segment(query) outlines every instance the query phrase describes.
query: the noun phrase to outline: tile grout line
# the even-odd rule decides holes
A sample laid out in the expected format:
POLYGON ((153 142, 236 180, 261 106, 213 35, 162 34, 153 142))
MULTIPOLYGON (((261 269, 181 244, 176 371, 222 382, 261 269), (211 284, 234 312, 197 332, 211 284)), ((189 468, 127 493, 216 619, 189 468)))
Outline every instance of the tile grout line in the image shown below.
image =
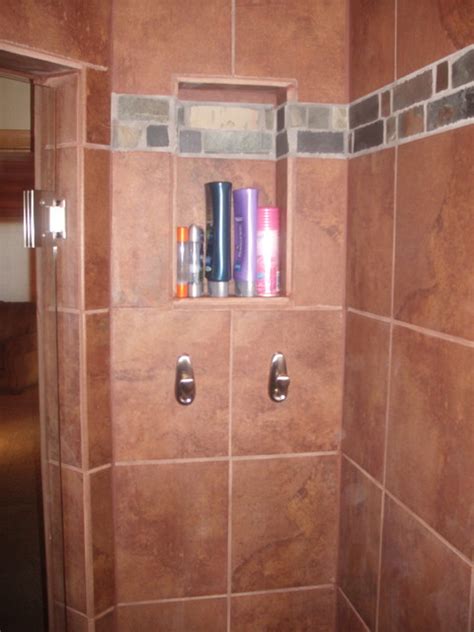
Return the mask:
MULTIPOLYGON (((330 451, 307 452, 301 453, 267 454, 236 456, 224 456, 168 459, 159 459, 120 461, 116 461, 115 465, 119 467, 162 465, 185 464, 216 462, 237 462, 285 459, 310 458, 320 458, 338 456, 339 450, 332 450, 330 451)), ((72 468, 75 466, 68 466, 72 468)))
POLYGON ((471 566, 472 562, 464 553, 459 550, 430 525, 426 521, 394 494, 387 489, 359 464, 346 454, 343 452, 343 458, 348 462, 364 476, 383 494, 384 494, 413 518, 418 523, 429 532, 438 541, 447 548, 463 562, 471 566))
POLYGON ((231 310, 229 316, 230 325, 229 330, 229 385, 228 392, 229 396, 228 407, 229 414, 228 433, 228 513, 227 536, 227 621, 227 632, 231 631, 231 613, 232 575, 232 520, 233 472, 232 449, 233 411, 233 367, 234 363, 233 359, 234 333, 234 316, 231 310))
POLYGON ((359 622, 360 623, 364 626, 364 632, 370 632, 370 631, 366 624, 357 610, 349 598, 346 594, 342 589, 339 585, 337 589, 343 599, 347 604, 350 609, 354 614, 359 622))
MULTIPOLYGON (((382 484, 382 492, 380 513, 378 559, 376 600, 375 609, 375 632, 378 632, 380 623, 382 576, 383 541, 385 521, 385 494, 387 466, 389 423, 391 396, 392 363, 393 345, 393 334, 394 326, 393 321, 395 294, 395 271, 396 249, 397 194, 398 172, 398 133, 395 145, 393 177, 393 215, 392 238, 392 256, 390 314, 387 377, 387 387, 384 426, 384 454, 382 484)), ((394 77, 397 81, 398 73, 397 57, 398 53, 398 0, 394 1, 394 77)))
POLYGON ((474 348, 474 342, 467 339, 440 332, 439 331, 416 325, 393 318, 382 316, 374 313, 361 310, 351 307, 347 307, 348 311, 354 314, 372 319, 387 324, 393 323, 396 326, 414 331, 421 334, 465 347, 474 348))

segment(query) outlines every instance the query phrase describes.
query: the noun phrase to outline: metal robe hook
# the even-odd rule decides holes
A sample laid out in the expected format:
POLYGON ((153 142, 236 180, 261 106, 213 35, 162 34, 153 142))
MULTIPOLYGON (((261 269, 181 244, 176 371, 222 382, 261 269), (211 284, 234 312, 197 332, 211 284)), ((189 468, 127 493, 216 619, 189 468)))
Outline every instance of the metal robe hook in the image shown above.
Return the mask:
POLYGON ((290 378, 288 374, 285 357, 282 353, 278 352, 273 355, 271 363, 269 385, 269 395, 272 400, 276 402, 281 402, 286 400, 288 396, 288 391, 290 383, 290 378))
POLYGON ((176 369, 175 394, 177 402, 184 406, 189 405, 194 401, 196 393, 194 374, 191 362, 191 357, 185 354, 178 357, 176 369))

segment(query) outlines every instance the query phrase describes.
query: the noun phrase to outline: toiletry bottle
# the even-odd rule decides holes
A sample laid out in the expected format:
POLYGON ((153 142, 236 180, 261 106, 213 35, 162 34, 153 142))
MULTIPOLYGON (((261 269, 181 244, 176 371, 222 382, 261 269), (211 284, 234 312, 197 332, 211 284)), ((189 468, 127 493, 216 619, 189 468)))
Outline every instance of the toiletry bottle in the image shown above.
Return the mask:
POLYGON ((205 184, 206 196, 206 277, 208 281, 209 295, 216 297, 228 297, 228 288, 231 275, 231 218, 231 190, 232 186, 230 182, 211 182, 205 184))
POLYGON ((279 208, 273 207, 259 207, 257 213, 257 258, 256 281, 257 295, 267 297, 278 296, 280 292, 279 248, 279 208))
POLYGON ((256 296, 256 256, 257 234, 257 223, 258 189, 254 188, 242 188, 233 191, 234 209, 234 269, 235 291, 237 296, 256 296))
POLYGON ((204 272, 203 268, 204 248, 204 232, 202 228, 192 223, 189 227, 189 270, 188 293, 189 297, 194 298, 202 296, 203 292, 203 282, 204 272))
POLYGON ((188 226, 177 226, 177 273, 176 296, 179 298, 184 298, 188 296, 189 259, 188 240, 188 226))

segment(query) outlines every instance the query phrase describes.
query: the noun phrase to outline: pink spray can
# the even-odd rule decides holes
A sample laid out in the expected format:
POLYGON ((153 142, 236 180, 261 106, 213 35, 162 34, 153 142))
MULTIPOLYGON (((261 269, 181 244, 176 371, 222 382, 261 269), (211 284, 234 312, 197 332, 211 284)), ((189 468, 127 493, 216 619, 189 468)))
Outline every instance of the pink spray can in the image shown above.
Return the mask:
POLYGON ((279 295, 280 291, 279 247, 280 217, 280 210, 276 207, 259 207, 257 213, 257 253, 256 276, 256 292, 258 296, 270 297, 279 295))

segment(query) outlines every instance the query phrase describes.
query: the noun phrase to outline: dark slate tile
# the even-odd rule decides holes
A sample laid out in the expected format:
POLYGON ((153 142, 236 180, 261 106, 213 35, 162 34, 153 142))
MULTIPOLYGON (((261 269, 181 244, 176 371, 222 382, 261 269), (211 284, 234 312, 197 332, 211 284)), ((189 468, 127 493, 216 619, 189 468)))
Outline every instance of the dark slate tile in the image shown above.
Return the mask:
POLYGON ((282 131, 285 127, 285 106, 283 106, 278 109, 277 114, 277 129, 278 131, 282 131))
POLYGON ((377 93, 355 104, 350 106, 349 111, 349 122, 350 128, 355 128, 375 120, 379 117, 379 97, 377 93))
POLYGON ((344 136, 343 132, 324 132, 298 131, 297 142, 297 153, 333 153, 338 154, 344 152, 344 136))
POLYGON ((179 136, 179 148, 181 153, 199 153, 202 151, 202 147, 201 132, 194 130, 181 130, 179 136))
POLYGON ((397 138, 397 116, 392 116, 387 118, 385 124, 385 142, 388 143, 394 142, 397 138))
POLYGON ((272 150, 272 133, 245 131, 238 131, 206 130, 203 134, 203 145, 205 153, 230 154, 269 154, 272 150))
POLYGON ((147 146, 150 147, 169 147, 169 142, 168 127, 164 125, 149 125, 146 130, 147 146))
POLYGON ((384 130, 383 120, 378 120, 378 121, 357 129, 354 131, 353 152, 356 153, 363 150, 383 144, 384 130))
POLYGON ((398 132, 399 138, 405 138, 420 133, 424 131, 424 106, 416 106, 404 111, 398 116, 398 132))
POLYGON ((443 126, 448 125, 460 120, 474 117, 474 87, 471 87, 442 98, 428 104, 428 117, 427 126, 428 130, 433 130, 443 126))
POLYGON ((448 79, 449 69, 448 62, 446 61, 439 64, 436 69, 436 92, 442 91, 448 88, 448 79))
POLYGON ((120 95, 118 101, 118 116, 120 120, 154 120, 164 122, 168 121, 169 117, 169 102, 164 99, 158 99, 153 97, 126 95, 120 95))
POLYGON ((452 64, 452 84, 454 88, 465 84, 474 81, 474 50, 470 50, 452 64))
POLYGON ((390 90, 386 90, 388 91, 383 92, 381 96, 381 115, 385 117, 389 116, 391 113, 391 95, 390 90))
POLYGON ((394 87, 393 102, 394 111, 406 108, 414 104, 427 99, 432 95, 432 70, 430 69, 421 74, 414 77, 394 87))
POLYGON ((279 157, 288 154, 289 150, 288 137, 286 130, 285 132, 278 133, 276 139, 276 156, 279 157))

